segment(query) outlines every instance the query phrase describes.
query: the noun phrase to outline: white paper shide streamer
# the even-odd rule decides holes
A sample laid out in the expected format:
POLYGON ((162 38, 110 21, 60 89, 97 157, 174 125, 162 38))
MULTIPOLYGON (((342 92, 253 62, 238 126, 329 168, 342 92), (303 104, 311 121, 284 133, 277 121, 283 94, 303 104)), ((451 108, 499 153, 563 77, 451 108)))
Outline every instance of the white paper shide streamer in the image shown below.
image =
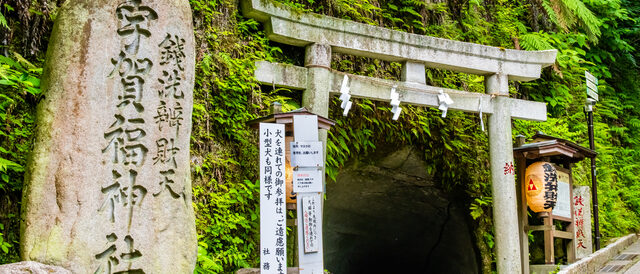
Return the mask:
POLYGON ((481 129, 484 133, 485 129, 483 120, 482 103, 482 97, 479 97, 479 114, 481 129))
POLYGON ((397 120, 402 110, 403 109, 399 107, 400 104, 399 95, 396 91, 397 86, 394 85, 391 90, 390 95, 391 102, 390 103, 392 107, 391 113, 392 112, 393 114, 392 120, 397 120))
POLYGON ((340 92, 341 94, 339 98, 342 101, 341 106, 342 110, 343 108, 343 116, 345 116, 346 117, 352 105, 352 102, 350 101, 351 95, 349 94, 350 88, 348 85, 349 79, 347 75, 344 75, 344 77, 341 86, 340 92))
POLYGON ((444 90, 441 89, 439 92, 438 98, 439 104, 439 108, 442 112, 442 117, 445 118, 447 114, 447 109, 448 111, 449 106, 451 106, 454 102, 447 93, 444 93, 444 90))

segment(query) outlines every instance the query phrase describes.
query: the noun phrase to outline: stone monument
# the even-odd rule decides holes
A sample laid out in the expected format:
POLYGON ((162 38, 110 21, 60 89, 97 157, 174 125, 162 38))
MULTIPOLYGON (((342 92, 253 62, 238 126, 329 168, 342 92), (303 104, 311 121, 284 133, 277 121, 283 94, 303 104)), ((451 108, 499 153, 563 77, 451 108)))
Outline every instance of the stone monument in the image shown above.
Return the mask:
POLYGON ((591 188, 588 186, 576 186, 573 190, 574 220, 576 239, 574 243, 576 250, 576 259, 581 259, 593 254, 592 230, 591 221, 591 188))
POLYGON ((188 0, 67 0, 59 11, 49 44, 43 78, 43 99, 38 106, 36 139, 25 181, 21 233, 21 259, 61 266, 75 273, 192 273, 195 266, 197 243, 192 200, 189 160, 189 148, 195 61, 191 11, 188 0))

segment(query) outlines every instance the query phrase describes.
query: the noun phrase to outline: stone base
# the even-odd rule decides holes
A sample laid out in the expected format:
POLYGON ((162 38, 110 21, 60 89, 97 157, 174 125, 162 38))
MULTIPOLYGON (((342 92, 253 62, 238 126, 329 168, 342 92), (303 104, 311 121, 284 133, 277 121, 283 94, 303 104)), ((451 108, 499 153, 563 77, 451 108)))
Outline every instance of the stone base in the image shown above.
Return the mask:
POLYGON ((542 274, 555 273, 559 266, 561 270, 562 269, 566 267, 566 265, 562 265, 558 266, 558 265, 545 264, 543 265, 530 265, 530 273, 533 274, 542 274))
POLYGON ((47 265, 32 261, 22 261, 24 262, 12 263, 13 264, 0 265, 0 273, 2 274, 6 273, 15 274, 72 274, 69 270, 56 266, 47 265))
POLYGON ((638 236, 634 234, 630 234, 619 239, 613 243, 578 261, 561 270, 558 274, 571 274, 594 273, 598 272, 604 265, 616 255, 633 243, 638 240, 638 236))

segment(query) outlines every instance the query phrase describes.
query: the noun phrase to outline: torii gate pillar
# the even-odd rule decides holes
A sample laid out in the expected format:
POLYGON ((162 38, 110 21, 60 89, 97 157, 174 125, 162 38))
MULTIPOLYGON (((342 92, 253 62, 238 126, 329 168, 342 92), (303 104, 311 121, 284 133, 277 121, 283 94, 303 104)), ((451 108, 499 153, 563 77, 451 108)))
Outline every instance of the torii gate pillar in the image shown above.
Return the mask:
MULTIPOLYGON (((306 88, 303 92, 302 105, 311 112, 317 115, 328 117, 329 103, 332 79, 332 75, 330 71, 331 57, 331 47, 328 45, 314 43, 305 47, 305 66, 307 69, 307 83, 306 88)), ((319 252, 306 254, 302 243, 304 243, 304 234, 302 221, 302 217, 298 214, 298 252, 299 274, 322 274, 324 271, 323 248, 324 248, 322 233, 318 235, 319 240, 318 245, 319 252)), ((298 193, 297 206, 300 215, 303 207, 302 202, 302 196, 316 196, 317 200, 321 201, 321 212, 324 212, 323 208, 324 204, 322 197, 322 193, 298 193)), ((323 144, 324 160, 326 163, 327 129, 319 129, 318 138, 323 144)), ((322 227, 323 221, 323 217, 321 213, 317 218, 322 227)), ((325 176, 322 176, 323 186, 325 183, 325 176)), ((298 140, 299 136, 293 136, 298 140)), ((324 169, 322 174, 325 174, 324 169)))
POLYGON ((302 104, 306 108, 311 112, 321 116, 328 117, 329 99, 331 88, 331 83, 332 76, 330 72, 331 56, 331 48, 329 45, 319 44, 312 44, 305 47, 305 67, 308 68, 307 73, 307 87, 303 93, 302 104))
POLYGON ((493 198, 493 206, 497 262, 497 273, 521 273, 521 258, 518 220, 516 198, 515 175, 513 167, 513 152, 511 118, 511 100, 507 97, 509 96, 507 75, 499 74, 495 74, 485 77, 485 88, 487 93, 496 96, 491 99, 495 101, 493 113, 489 117, 489 142, 491 174, 493 198))

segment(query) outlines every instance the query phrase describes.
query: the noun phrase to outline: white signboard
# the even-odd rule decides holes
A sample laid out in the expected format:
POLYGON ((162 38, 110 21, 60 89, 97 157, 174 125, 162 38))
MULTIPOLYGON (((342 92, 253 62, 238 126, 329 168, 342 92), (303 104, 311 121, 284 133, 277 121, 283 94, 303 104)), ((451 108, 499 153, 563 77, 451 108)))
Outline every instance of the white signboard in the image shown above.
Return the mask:
POLYGON ((282 274, 286 273, 286 241, 285 176, 285 129, 284 124, 260 123, 260 135, 259 139, 260 153, 260 260, 260 265, 261 273, 273 273, 282 274))
MULTIPOLYGON (((297 193, 298 223, 297 227, 299 270, 300 274, 324 274, 323 250, 322 229, 322 193, 297 193), (304 239, 310 234, 305 234, 304 215, 303 211, 305 207, 302 202, 310 198, 314 199, 315 207, 315 215, 313 219, 315 226, 310 227, 314 231, 316 239, 314 243, 313 238, 304 239), (311 251, 316 249, 316 253, 311 251)), ((319 144, 319 149, 315 149, 320 153, 313 155, 319 155, 311 163, 307 163, 308 167, 317 168, 319 161, 319 166, 324 167, 322 147, 322 143, 318 142, 318 118, 314 115, 297 115, 293 117, 295 141, 302 142, 315 142, 319 144)), ((292 152, 292 166, 296 166, 294 163, 292 152)), ((298 167, 305 166, 298 162, 298 167)), ((325 176, 320 176, 322 181, 325 176)))
POLYGON ((294 135, 297 141, 315 141, 319 140, 318 133, 318 115, 293 115, 294 127, 294 135))
POLYGON ((587 93, 588 97, 589 97, 597 101, 598 101, 598 89, 597 84, 598 86, 598 80, 591 74, 587 71, 585 71, 585 76, 587 87, 587 93))
POLYGON ((320 166, 321 168, 324 164, 324 156, 323 151, 322 142, 318 141, 296 142, 291 142, 291 167, 315 167, 320 166))
POLYGON ((558 189, 557 194, 557 202, 552 212, 553 215, 567 218, 571 218, 571 206, 570 187, 569 183, 561 180, 560 172, 558 172, 558 181, 557 185, 558 189))
POLYGON ((299 168, 293 171, 293 191, 296 193, 321 192, 323 192, 322 173, 322 169, 314 168, 299 168))
POLYGON ((318 238, 319 233, 320 225, 318 217, 320 212, 320 204, 319 197, 316 195, 312 196, 306 196, 302 197, 302 203, 303 207, 302 211, 303 215, 304 237, 304 253, 314 253, 319 251, 318 238))
POLYGON ((595 78, 592 74, 587 71, 585 71, 585 77, 587 81, 593 82, 597 85, 598 81, 597 83, 597 78, 595 78))

